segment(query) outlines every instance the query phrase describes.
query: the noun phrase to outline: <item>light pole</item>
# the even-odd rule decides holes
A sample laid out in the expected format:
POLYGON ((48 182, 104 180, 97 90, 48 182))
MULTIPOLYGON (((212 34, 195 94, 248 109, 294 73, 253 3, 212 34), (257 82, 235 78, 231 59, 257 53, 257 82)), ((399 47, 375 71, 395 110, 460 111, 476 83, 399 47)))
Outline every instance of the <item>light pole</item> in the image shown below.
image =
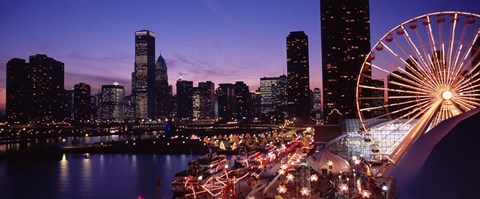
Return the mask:
POLYGON ((316 174, 312 174, 310 177, 310 179, 314 185, 312 189, 313 190, 315 191, 317 187, 316 183, 318 180, 318 176, 316 174))
POLYGON ((382 190, 384 194, 384 198, 387 199, 388 185, 387 187, 384 183, 382 186, 382 190))
POLYGON ((345 197, 346 194, 346 190, 347 192, 348 188, 345 184, 342 184, 341 187, 340 186, 342 192, 345 197))

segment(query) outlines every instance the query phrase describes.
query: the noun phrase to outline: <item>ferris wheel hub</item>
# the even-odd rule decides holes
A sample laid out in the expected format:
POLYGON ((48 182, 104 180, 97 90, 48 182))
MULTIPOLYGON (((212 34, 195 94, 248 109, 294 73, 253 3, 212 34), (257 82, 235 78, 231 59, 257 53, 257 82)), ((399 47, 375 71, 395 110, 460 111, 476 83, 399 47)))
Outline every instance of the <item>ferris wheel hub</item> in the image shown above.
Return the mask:
POLYGON ((447 90, 442 93, 442 98, 445 100, 449 100, 453 97, 453 93, 451 91, 447 90))

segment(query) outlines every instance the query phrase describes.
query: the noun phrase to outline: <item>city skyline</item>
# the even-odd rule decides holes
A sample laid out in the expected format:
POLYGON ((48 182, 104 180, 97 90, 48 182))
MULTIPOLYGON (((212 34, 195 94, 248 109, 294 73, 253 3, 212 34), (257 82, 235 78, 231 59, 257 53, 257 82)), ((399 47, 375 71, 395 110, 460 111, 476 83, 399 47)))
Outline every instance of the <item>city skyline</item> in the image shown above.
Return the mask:
MULTIPOLYGON (((0 45, 0 112, 5 113, 5 85, 6 62, 15 57, 25 59, 34 54, 43 53, 65 64, 65 89, 73 89, 73 85, 83 81, 91 86, 93 93, 97 93, 101 85, 111 84, 116 81, 126 88, 126 94, 130 94, 131 82, 131 74, 134 70, 134 37, 135 31, 147 29, 156 33, 156 58, 161 53, 165 57, 169 71, 169 84, 173 85, 178 77, 178 72, 186 73, 183 79, 196 82, 211 80, 216 84, 243 81, 249 86, 251 91, 259 87, 260 77, 278 76, 286 72, 286 56, 284 40, 290 31, 304 31, 310 38, 310 88, 321 87, 320 1, 306 1, 302 4, 285 1, 254 2, 226 2, 198 1, 186 3, 169 1, 159 2, 143 2, 139 4, 132 2, 119 3, 111 1, 95 2, 60 2, 52 1, 22 2, 0 1, 0 14, 0 45), (129 9, 151 8, 155 6, 162 8, 138 17, 141 13, 129 9)), ((427 1, 419 3, 370 1, 371 43, 375 42, 390 29, 402 22, 422 14, 437 11, 455 10, 478 13, 480 8, 480 2, 462 1, 445 1, 441 2, 427 1)))

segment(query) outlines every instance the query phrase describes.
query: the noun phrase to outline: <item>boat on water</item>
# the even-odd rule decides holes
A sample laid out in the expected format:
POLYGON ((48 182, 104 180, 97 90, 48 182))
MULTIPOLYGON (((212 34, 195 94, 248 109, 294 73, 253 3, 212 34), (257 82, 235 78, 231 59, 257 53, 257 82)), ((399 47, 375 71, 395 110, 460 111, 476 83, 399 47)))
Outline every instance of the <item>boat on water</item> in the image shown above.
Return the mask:
POLYGON ((175 196, 183 195, 188 193, 192 193, 194 189, 196 191, 201 190, 201 185, 210 177, 219 173, 228 165, 228 161, 224 155, 218 155, 214 153, 210 153, 199 159, 189 162, 186 170, 175 174, 175 179, 172 183, 172 190, 175 196))

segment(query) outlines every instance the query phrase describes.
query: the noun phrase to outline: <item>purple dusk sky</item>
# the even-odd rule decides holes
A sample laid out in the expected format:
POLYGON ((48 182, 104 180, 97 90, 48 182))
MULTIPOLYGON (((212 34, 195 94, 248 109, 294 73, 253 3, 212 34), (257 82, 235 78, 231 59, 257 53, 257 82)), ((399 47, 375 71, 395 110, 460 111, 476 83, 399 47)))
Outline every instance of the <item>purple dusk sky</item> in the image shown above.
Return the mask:
MULTIPOLYGON (((6 63, 13 57, 28 59, 29 55, 41 53, 65 63, 65 89, 72 89, 75 83, 84 82, 92 85, 92 93, 96 93, 102 84, 111 84, 116 81, 125 86, 126 92, 130 93, 131 73, 134 69, 134 32, 145 28, 156 33, 156 57, 161 53, 167 61, 169 81, 173 85, 178 78, 178 72, 186 73, 184 79, 196 82, 211 80, 216 84, 240 81, 245 81, 252 91, 258 87, 260 78, 266 76, 280 76, 286 67, 286 37, 290 31, 304 30, 309 37, 310 55, 310 78, 311 88, 321 86, 320 0, 239 0, 233 1, 199 0, 182 1, 174 0, 137 1, 129 0, 104 0, 100 1, 88 0, 33 0, 29 1, 15 0, 0 0, 0 111, 4 113, 6 93, 5 86, 6 63)), ((476 13, 480 13, 480 1, 470 0, 416 0, 400 1, 370 0, 371 43, 375 43, 378 39, 393 27, 411 18, 431 12, 455 10, 476 13)))

